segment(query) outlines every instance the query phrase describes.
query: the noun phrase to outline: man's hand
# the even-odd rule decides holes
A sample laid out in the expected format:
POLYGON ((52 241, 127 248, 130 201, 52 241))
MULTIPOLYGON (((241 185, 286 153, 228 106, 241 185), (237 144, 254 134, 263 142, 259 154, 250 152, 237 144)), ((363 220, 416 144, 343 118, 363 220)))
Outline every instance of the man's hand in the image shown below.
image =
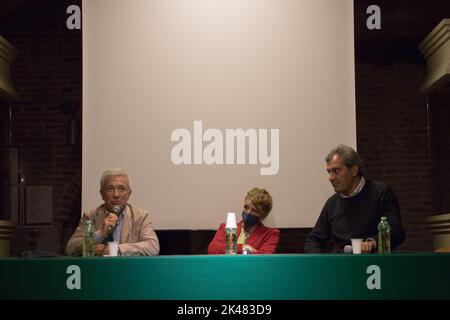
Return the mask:
POLYGON ((105 238, 108 234, 108 230, 110 226, 114 227, 116 224, 118 220, 118 216, 115 214, 110 212, 105 218, 104 221, 101 231, 101 235, 105 238))
POLYGON ((375 249, 376 243, 373 241, 369 239, 369 240, 362 242, 361 247, 361 252, 364 253, 372 253, 375 249))
POLYGON ((108 246, 104 244, 96 244, 98 245, 94 245, 95 255, 97 256, 101 256, 108 255, 109 253, 108 246))

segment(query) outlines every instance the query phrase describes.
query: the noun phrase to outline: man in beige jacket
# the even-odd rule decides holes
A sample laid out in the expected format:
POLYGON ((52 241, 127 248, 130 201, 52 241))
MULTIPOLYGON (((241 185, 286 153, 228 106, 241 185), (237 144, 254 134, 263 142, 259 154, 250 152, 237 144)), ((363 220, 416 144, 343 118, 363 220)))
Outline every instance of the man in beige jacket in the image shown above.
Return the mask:
POLYGON ((94 237, 95 245, 94 245, 96 256, 109 255, 108 247, 105 242, 114 240, 119 242, 119 254, 124 256, 137 255, 144 255, 151 256, 159 254, 159 242, 156 234, 153 228, 149 211, 134 207, 127 202, 132 192, 131 187, 130 179, 126 171, 119 169, 111 169, 105 171, 102 175, 100 182, 100 191, 104 204, 83 214, 78 226, 66 245, 66 254, 75 256, 81 255, 82 251, 84 225, 87 220, 91 220, 95 232, 94 237))

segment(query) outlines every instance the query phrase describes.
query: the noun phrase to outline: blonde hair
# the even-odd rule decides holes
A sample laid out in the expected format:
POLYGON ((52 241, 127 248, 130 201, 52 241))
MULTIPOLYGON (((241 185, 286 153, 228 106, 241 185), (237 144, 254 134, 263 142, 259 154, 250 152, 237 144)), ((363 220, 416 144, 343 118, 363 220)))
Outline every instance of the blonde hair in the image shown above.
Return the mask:
POLYGON ((273 201, 271 196, 267 190, 258 188, 254 187, 256 188, 251 189, 247 194, 245 200, 249 199, 255 207, 261 219, 263 219, 267 217, 271 210, 272 209, 273 201))

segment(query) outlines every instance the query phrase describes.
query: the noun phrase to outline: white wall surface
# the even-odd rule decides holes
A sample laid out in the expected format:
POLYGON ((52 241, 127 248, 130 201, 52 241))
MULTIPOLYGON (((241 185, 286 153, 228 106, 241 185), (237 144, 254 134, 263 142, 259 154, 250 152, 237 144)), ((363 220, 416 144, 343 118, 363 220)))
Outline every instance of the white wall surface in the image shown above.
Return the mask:
POLYGON ((130 173, 133 182, 130 203, 150 210, 156 229, 216 229, 229 210, 240 214, 246 192, 255 186, 266 188, 273 195, 274 207, 265 224, 280 227, 309 227, 314 224, 325 201, 334 192, 327 179, 324 157, 331 148, 340 143, 356 146, 353 26, 353 0, 83 0, 83 159, 82 206, 85 211, 102 203, 99 191, 99 179, 105 168, 122 167, 130 173), (233 158, 227 165, 226 153, 231 151, 225 137, 227 129, 235 130, 239 128, 256 133, 256 145, 251 148, 248 140, 244 146, 245 151, 257 155, 251 162, 247 154, 243 165, 233 158), (183 142, 187 152, 188 140, 171 140, 172 134, 189 132, 191 136, 191 164, 177 164, 177 152, 183 142), (264 153, 265 140, 258 129, 265 129, 268 134, 278 132, 278 156, 276 152, 277 139, 267 140, 268 154, 264 153), (203 131, 194 132, 194 121, 201 121, 203 131), (264 154, 273 159, 264 163, 264 154), (222 134, 224 139, 222 149, 219 139, 222 134), (262 174, 265 167, 269 174, 262 174), (204 163, 214 160, 214 164, 204 163))

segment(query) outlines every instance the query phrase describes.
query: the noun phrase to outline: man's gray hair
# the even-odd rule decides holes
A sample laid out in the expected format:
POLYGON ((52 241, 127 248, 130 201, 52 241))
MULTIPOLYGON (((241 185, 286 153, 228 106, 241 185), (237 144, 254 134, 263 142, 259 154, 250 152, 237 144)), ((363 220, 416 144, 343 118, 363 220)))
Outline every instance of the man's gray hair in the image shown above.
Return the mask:
POLYGON ((327 155, 325 159, 326 163, 328 163, 332 158, 335 154, 339 155, 342 159, 344 163, 347 167, 351 167, 355 165, 359 166, 358 167, 358 175, 362 177, 364 176, 364 165, 362 160, 359 155, 354 149, 349 146, 342 144, 341 144, 331 150, 327 155))
POLYGON ((126 171, 122 169, 118 168, 113 168, 105 171, 103 173, 100 180, 100 189, 103 190, 106 179, 111 176, 123 176, 127 178, 128 179, 129 187, 129 191, 131 191, 131 179, 126 171))

